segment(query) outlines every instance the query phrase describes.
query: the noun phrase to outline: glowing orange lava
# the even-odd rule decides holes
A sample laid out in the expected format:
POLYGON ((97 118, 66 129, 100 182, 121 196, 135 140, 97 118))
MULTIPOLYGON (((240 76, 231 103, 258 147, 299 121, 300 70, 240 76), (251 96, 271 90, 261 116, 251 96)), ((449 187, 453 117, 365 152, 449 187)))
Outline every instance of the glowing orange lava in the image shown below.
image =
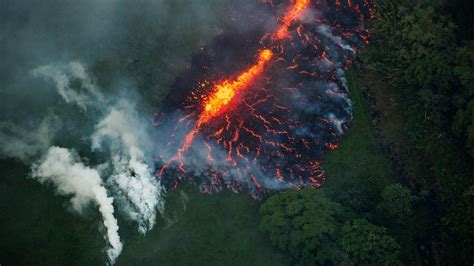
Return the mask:
POLYGON ((258 62, 250 68, 239 75, 235 80, 231 81, 227 80, 221 83, 216 85, 213 93, 207 100, 204 105, 204 109, 200 116, 196 126, 198 127, 212 118, 219 115, 236 95, 246 90, 252 83, 264 70, 267 63, 272 59, 273 55, 272 51, 269 49, 265 49, 260 52, 258 62))
MULTIPOLYGON (((176 154, 160 171, 160 176, 163 174, 164 170, 168 168, 171 162, 176 161, 180 162, 179 168, 183 172, 185 172, 183 159, 184 155, 189 149, 193 142, 195 137, 198 133, 203 125, 213 118, 221 115, 227 108, 232 100, 239 94, 250 88, 252 84, 264 71, 267 64, 273 57, 273 53, 271 49, 262 49, 259 54, 257 63, 242 73, 234 80, 226 80, 221 83, 214 86, 214 89, 210 96, 204 101, 203 108, 193 129, 187 134, 181 147, 176 154)), ((291 8, 287 11, 282 19, 283 24, 278 30, 276 34, 277 40, 282 40, 289 37, 289 28, 309 5, 312 0, 296 0, 291 8)))
POLYGON ((242 21, 252 26, 251 30, 243 32, 240 27, 230 26, 193 56, 192 60, 184 73, 176 78, 173 91, 163 103, 162 112, 155 115, 153 122, 157 128, 156 171, 155 176, 166 189, 174 189, 185 180, 198 187, 201 192, 213 193, 228 189, 235 192, 246 192, 259 201, 275 191, 291 189, 318 188, 325 182, 325 174, 322 166, 325 153, 338 147, 341 138, 352 123, 352 105, 349 92, 343 74, 352 64, 358 50, 364 48, 369 42, 370 33, 365 27, 366 20, 373 18, 375 7, 370 0, 325 1, 319 0, 253 0, 258 3, 254 12, 246 9, 236 12, 234 2, 229 7, 232 21, 242 21), (272 22, 262 18, 262 13, 274 18, 272 22))
POLYGON ((295 2, 290 9, 286 12, 284 17, 280 20, 282 20, 282 24, 281 26, 278 30, 275 36, 276 39, 284 39, 289 37, 289 28, 302 14, 308 7, 311 2, 311 0, 296 0, 295 2))
POLYGON ((237 94, 244 92, 246 89, 250 88, 252 84, 260 75, 264 71, 267 64, 272 58, 274 53, 269 49, 264 49, 259 54, 257 63, 239 75, 236 79, 231 81, 227 80, 221 83, 216 85, 212 94, 204 104, 204 108, 199 117, 199 118, 194 127, 185 137, 183 144, 174 157, 161 169, 160 174, 161 175, 171 162, 178 160, 180 163, 179 167, 182 172, 185 172, 184 164, 182 162, 183 156, 191 146, 197 133, 198 133, 202 125, 214 117, 220 115, 225 108, 237 94))

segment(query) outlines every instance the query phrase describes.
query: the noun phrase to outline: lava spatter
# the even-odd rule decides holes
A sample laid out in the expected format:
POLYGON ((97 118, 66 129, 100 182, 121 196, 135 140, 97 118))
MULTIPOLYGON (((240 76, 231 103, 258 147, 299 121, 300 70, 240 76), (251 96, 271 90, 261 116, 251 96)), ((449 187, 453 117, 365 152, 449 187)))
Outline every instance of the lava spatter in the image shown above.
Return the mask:
POLYGON ((269 49, 264 49, 259 54, 257 63, 247 70, 239 75, 236 79, 231 81, 227 80, 221 83, 216 85, 213 93, 204 103, 204 108, 197 122, 197 127, 199 127, 214 117, 222 114, 226 108, 234 98, 238 94, 244 93, 246 89, 250 88, 254 80, 260 76, 268 63, 273 58, 273 52, 269 49))

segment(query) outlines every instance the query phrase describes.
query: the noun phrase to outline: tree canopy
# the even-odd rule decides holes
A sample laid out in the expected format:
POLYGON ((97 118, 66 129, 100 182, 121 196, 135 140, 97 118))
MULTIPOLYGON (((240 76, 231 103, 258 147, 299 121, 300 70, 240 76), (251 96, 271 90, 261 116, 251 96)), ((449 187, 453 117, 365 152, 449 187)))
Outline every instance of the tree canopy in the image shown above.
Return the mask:
POLYGON ((370 263, 370 265, 395 265, 399 264, 398 255, 399 246, 394 239, 387 235, 385 228, 371 224, 367 221, 359 219, 351 222, 346 222, 353 216, 345 211, 340 204, 333 202, 327 198, 322 190, 305 189, 301 191, 294 190, 277 194, 269 198, 261 207, 260 211, 262 216, 261 229, 269 234, 270 238, 275 245, 291 254, 297 263, 302 265, 351 264, 370 263))
POLYGON ((337 238, 338 230, 338 224, 342 222, 343 211, 342 206, 327 199, 322 191, 314 191, 310 189, 306 189, 301 191, 294 190, 285 192, 275 195, 267 200, 261 207, 260 211, 262 216, 261 225, 262 230, 269 233, 271 241, 280 248, 287 251, 301 263, 306 265, 318 263, 322 264, 326 261, 335 259, 336 253, 335 243, 337 238))
POLYGON ((357 219, 350 222, 348 222, 342 226, 342 236, 340 240, 343 251, 350 257, 351 264, 356 265, 401 265, 401 262, 398 257, 400 247, 393 238, 387 235, 385 228, 371 224, 367 221, 363 219, 357 219))
POLYGON ((413 203, 415 202, 416 198, 412 193, 410 189, 404 187, 399 184, 393 184, 388 186, 382 191, 381 195, 382 199, 378 205, 377 210, 385 216, 388 220, 398 224, 404 224, 413 214, 413 203))

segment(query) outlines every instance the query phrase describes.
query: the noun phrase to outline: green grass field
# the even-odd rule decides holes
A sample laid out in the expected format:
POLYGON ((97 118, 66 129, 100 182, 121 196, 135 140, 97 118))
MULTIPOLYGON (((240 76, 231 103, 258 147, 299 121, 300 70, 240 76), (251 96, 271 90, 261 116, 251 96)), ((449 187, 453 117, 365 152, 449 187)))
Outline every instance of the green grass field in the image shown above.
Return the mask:
MULTIPOLYGON (((382 189, 389 184, 396 182, 396 178, 393 174, 390 160, 383 154, 378 145, 375 133, 375 126, 370 115, 368 105, 363 94, 355 72, 351 70, 346 75, 353 103, 353 121, 351 127, 343 137, 339 148, 329 153, 323 166, 327 176, 327 181, 323 188, 333 198, 339 201, 346 207, 350 207, 360 215, 364 213, 369 213, 365 218, 374 218, 372 215, 376 206, 374 200, 378 198, 382 189)), ((417 248, 412 237, 416 228, 416 220, 413 220, 403 226, 389 229, 389 233, 396 238, 401 246, 405 246, 404 251, 410 251, 406 254, 401 254, 402 259, 406 262, 414 262, 421 263, 417 248)), ((394 125, 402 120, 391 120, 394 125)), ((402 128, 398 123, 395 128, 402 128)))
POLYGON ((327 175, 327 180, 324 189, 336 191, 347 185, 364 182, 368 182, 373 185, 383 188, 392 182, 390 162, 382 153, 378 148, 373 124, 368 109, 355 73, 354 71, 348 71, 346 76, 351 94, 353 105, 353 121, 350 128, 342 138, 339 148, 329 153, 327 156, 323 167, 327 175))
POLYGON ((170 192, 167 197, 166 214, 157 221, 157 227, 142 238, 138 237, 128 242, 122 255, 118 261, 118 265, 145 265, 149 264, 160 265, 284 265, 284 256, 273 248, 268 238, 258 230, 259 218, 258 212, 259 203, 246 195, 233 193, 228 191, 213 195, 202 194, 190 185, 183 185, 180 189, 170 192))

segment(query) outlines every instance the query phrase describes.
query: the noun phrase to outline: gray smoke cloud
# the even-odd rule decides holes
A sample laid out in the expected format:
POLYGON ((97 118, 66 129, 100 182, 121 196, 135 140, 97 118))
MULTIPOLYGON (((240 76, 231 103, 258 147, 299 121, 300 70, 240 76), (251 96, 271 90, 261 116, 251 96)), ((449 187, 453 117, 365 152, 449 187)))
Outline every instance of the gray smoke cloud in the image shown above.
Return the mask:
POLYGON ((54 82, 60 96, 68 103, 73 103, 79 106, 81 109, 86 110, 88 106, 96 106, 104 102, 104 97, 96 87, 81 63, 77 62, 70 62, 69 64, 63 65, 49 65, 38 67, 32 71, 33 76, 38 77, 44 77, 50 79, 54 82), (74 79, 80 80, 82 91, 79 92, 71 88, 71 80, 74 79))
MULTIPOLYGON (((109 157, 105 162, 99 165, 94 169, 89 169, 104 180, 121 208, 121 212, 137 223, 139 232, 143 234, 154 227, 157 211, 162 212, 164 204, 162 186, 153 176, 152 148, 153 144, 150 131, 151 119, 145 121, 144 116, 137 111, 137 104, 132 97, 122 98, 108 97, 101 93, 93 78, 88 74, 86 69, 80 62, 72 62, 65 64, 55 64, 42 66, 33 70, 32 74, 37 77, 46 79, 54 82, 56 90, 66 103, 76 105, 82 110, 88 112, 88 107, 94 110, 89 112, 96 112, 100 118, 96 124, 92 135, 87 137, 90 141, 90 147, 92 151, 106 152, 109 157), (81 85, 70 86, 75 81, 81 85), (112 100, 104 100, 108 98, 112 100)), ((107 254, 112 263, 120 253, 121 249, 115 248, 107 254)), ((54 180, 67 180, 68 176, 60 178, 61 172, 57 172, 54 180)), ((118 235, 108 233, 107 238, 111 236, 118 240, 118 235)), ((104 224, 108 224, 106 219, 104 215, 104 224)), ((62 184, 55 182, 59 188, 62 184)), ((39 174, 35 176, 45 176, 39 174)))
POLYGON ((23 128, 12 122, 0 122, 0 157, 13 157, 25 161, 29 161, 33 158, 43 154, 51 145, 54 134, 60 126, 61 122, 55 115, 48 115, 37 125, 31 126, 31 128, 23 128))

